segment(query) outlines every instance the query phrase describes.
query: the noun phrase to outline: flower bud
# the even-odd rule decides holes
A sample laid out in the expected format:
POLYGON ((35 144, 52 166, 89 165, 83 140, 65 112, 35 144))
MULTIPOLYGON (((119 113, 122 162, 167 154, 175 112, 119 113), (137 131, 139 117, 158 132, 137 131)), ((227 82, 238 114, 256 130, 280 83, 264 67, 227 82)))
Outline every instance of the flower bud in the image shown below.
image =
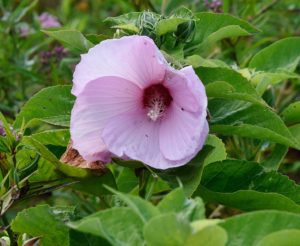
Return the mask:
POLYGON ((145 12, 142 12, 138 19, 138 26, 140 31, 140 35, 144 35, 152 38, 153 39, 157 38, 156 37, 156 35, 155 31, 156 25, 160 18, 158 15, 152 12, 147 11, 143 11, 145 12))
POLYGON ((192 40, 194 36, 195 32, 195 22, 194 20, 190 20, 190 21, 180 24, 177 28, 175 35, 178 40, 182 42, 188 42, 192 40))

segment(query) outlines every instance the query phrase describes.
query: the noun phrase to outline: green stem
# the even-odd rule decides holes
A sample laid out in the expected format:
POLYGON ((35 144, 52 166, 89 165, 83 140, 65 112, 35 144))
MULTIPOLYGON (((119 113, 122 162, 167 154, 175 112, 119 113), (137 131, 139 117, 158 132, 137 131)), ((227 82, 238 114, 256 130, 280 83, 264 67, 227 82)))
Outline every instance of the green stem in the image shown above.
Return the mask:
POLYGON ((9 222, 5 215, 2 215, 2 219, 3 223, 6 228, 6 230, 10 239, 11 245, 12 246, 17 246, 17 242, 16 242, 14 234, 10 227, 9 222))
POLYGON ((139 174, 139 196, 142 196, 140 197, 145 198, 146 194, 146 189, 150 174, 149 176, 149 173, 146 169, 142 169, 140 173, 139 174))
POLYGON ((158 176, 157 175, 153 176, 152 174, 151 178, 152 176, 152 182, 151 182, 149 190, 145 197, 146 200, 150 200, 152 196, 154 189, 158 179, 158 176))

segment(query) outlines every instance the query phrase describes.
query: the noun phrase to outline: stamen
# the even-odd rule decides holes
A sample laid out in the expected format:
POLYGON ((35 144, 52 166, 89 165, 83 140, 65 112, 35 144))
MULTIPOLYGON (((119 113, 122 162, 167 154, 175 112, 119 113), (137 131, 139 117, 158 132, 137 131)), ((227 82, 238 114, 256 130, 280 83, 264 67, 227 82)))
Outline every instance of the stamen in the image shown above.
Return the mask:
POLYGON ((170 94, 168 89, 161 84, 157 84, 149 87, 145 89, 144 94, 143 103, 144 105, 148 110, 147 116, 153 121, 155 121, 163 117, 166 111, 172 100, 172 98, 170 94))

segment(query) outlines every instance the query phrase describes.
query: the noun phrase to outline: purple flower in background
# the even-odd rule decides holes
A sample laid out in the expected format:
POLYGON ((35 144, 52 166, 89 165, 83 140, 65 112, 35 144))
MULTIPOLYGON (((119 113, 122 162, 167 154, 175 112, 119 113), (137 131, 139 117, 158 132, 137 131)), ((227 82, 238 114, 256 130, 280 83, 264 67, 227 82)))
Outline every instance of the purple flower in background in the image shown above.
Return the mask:
POLYGON ((67 56, 67 50, 62 46, 55 46, 55 47, 50 50, 52 51, 45 51, 41 52, 41 56, 40 54, 42 64, 44 65, 48 65, 52 62, 54 62, 59 63, 63 58, 67 56))
POLYGON ((54 16, 48 13, 45 12, 43 13, 39 16, 39 20, 42 27, 43 28, 60 27, 61 25, 58 20, 57 17, 54 16))
POLYGON ((23 26, 18 29, 18 30, 20 37, 23 37, 24 38, 28 36, 31 30, 30 29, 28 26, 23 26))
POLYGON ((215 12, 221 12, 222 1, 220 0, 204 0, 205 4, 206 7, 211 10, 215 12))
POLYGON ((191 66, 186 67, 180 70, 176 70, 167 63, 162 54, 150 38, 143 36, 130 36, 104 41, 90 49, 88 53, 81 56, 81 61, 75 68, 72 93, 77 97, 71 114, 71 138, 73 142, 73 146, 87 161, 110 161, 111 155, 128 159, 139 160, 152 167, 160 169, 165 169, 183 165, 192 159, 198 152, 202 148, 208 134, 208 124, 206 118, 207 98, 204 87, 191 66))

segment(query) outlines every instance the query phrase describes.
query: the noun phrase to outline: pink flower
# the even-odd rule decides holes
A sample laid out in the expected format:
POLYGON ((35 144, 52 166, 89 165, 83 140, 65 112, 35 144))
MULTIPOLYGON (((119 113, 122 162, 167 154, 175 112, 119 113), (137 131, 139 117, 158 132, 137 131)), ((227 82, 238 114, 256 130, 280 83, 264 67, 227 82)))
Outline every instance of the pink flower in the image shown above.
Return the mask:
POLYGON ((42 27, 43 28, 60 27, 61 25, 58 20, 57 17, 54 16, 48 13, 45 12, 43 13, 39 16, 39 20, 42 27))
POLYGON ((28 26, 23 26, 18 29, 18 30, 20 37, 24 37, 23 38, 27 37, 30 33, 31 30, 30 29, 28 26))
POLYGON ((168 64, 159 50, 150 38, 143 36, 129 36, 123 38, 104 41, 90 49, 88 53, 81 56, 81 61, 75 68, 72 93, 77 97, 71 116, 71 137, 73 141, 73 146, 88 161, 100 160, 106 162, 113 156, 141 161, 154 168, 165 169, 183 165, 193 158, 202 147, 208 134, 208 124, 206 118, 207 99, 204 87, 191 66, 186 67, 177 71, 168 64))

